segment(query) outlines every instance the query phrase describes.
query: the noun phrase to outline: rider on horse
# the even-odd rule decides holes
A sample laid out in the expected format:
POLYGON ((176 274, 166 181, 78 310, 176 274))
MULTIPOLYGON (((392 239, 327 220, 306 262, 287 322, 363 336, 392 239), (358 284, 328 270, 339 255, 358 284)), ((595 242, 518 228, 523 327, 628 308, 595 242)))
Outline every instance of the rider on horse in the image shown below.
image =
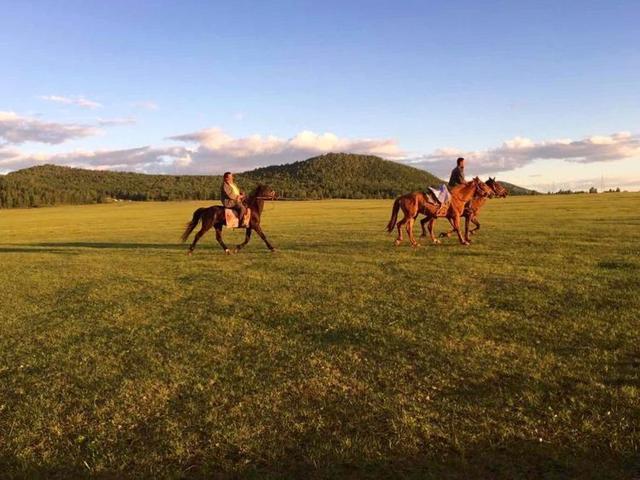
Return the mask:
POLYGON ((466 184, 464 173, 464 162, 466 161, 461 157, 457 159, 457 166, 452 170, 450 178, 449 183, 448 182, 449 187, 454 187, 461 184, 466 184))
POLYGON ((232 172, 226 172, 223 177, 223 182, 221 188, 221 200, 225 208, 229 208, 235 210, 238 215, 239 223, 242 224, 247 210, 243 202, 245 198, 245 196, 240 190, 234 182, 234 178, 232 172))
POLYGON ((457 166, 452 171, 448 185, 442 184, 439 188, 429 187, 428 192, 435 201, 444 208, 450 201, 450 195, 449 190, 453 187, 466 183, 464 176, 464 158, 457 158, 457 166))

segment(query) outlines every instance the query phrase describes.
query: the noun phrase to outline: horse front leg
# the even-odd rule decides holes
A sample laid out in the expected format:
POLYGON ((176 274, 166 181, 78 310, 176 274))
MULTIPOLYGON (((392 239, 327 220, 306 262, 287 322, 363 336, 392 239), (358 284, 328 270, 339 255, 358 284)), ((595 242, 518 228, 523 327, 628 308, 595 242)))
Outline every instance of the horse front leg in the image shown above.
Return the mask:
POLYGON ((453 226, 459 238, 460 243, 463 245, 468 245, 469 243, 462 235, 460 229, 460 217, 459 215, 455 215, 452 219, 453 226))
POLYGON ((467 242, 470 243, 471 243, 470 236, 469 238, 470 232, 469 234, 470 215, 466 215, 465 218, 465 233, 464 237, 467 242))
POLYGON ((421 237, 427 237, 426 224, 428 221, 428 217, 425 217, 420 221, 422 233, 421 232, 421 237))
POLYGON ((480 223, 475 215, 471 220, 471 221, 476 227, 470 230, 469 233, 471 235, 475 234, 478 229, 479 231, 480 227, 480 223))
POLYGON ((219 227, 215 227, 216 235, 216 239, 221 246, 224 250, 226 254, 230 254, 231 253, 229 249, 222 239, 222 228, 221 226, 219 227))
POLYGON ((414 219, 412 216, 408 221, 406 225, 406 227, 409 239, 412 246, 412 247, 416 247, 420 244, 416 241, 413 235, 413 231, 414 219))
POLYGON ((276 250, 274 246, 269 242, 266 236, 259 225, 255 225, 253 228, 256 232, 261 238, 269 249, 273 252, 276 250))
POLYGON ((245 239, 242 243, 236 246, 235 251, 237 252, 239 251, 247 245, 250 240, 251 236, 251 232, 252 230, 251 228, 247 228, 246 230, 245 239))

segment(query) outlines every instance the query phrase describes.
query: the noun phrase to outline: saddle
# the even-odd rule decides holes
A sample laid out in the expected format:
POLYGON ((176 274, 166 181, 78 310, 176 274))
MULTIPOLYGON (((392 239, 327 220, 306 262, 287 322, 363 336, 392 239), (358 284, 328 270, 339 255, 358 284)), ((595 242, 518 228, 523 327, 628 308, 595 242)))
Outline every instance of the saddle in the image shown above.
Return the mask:
POLYGON ((428 202, 439 208, 435 211, 436 216, 445 216, 449 208, 451 200, 451 194, 444 183, 439 189, 429 187, 426 197, 427 197, 428 202))
POLYGON ((249 225, 251 213, 251 209, 247 208, 245 217, 242 220, 241 224, 238 214, 235 209, 229 208, 225 208, 225 226, 228 228, 245 228, 249 225))

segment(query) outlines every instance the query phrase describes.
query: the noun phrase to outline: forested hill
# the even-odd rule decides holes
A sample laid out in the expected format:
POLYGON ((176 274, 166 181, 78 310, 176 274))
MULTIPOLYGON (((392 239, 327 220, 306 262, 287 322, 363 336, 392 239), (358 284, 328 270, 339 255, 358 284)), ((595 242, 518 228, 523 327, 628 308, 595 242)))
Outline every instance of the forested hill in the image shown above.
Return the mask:
MULTIPOLYGON (((46 205, 96 203, 118 200, 155 200, 218 199, 222 176, 168 175, 153 175, 134 173, 89 170, 51 165, 44 165, 16 171, 0 177, 0 206, 4 208, 42 206, 46 205)), ((376 157, 351 154, 329 154, 294 163, 251 170, 237 175, 237 183, 244 189, 248 191, 258 183, 270 184, 282 198, 314 199, 329 198, 388 198, 413 190, 440 183, 439 179, 427 172, 376 157)))
MULTIPOLYGON (((0 177, 0 208, 46 206, 44 205, 98 203, 120 200, 213 200, 218 198, 222 176, 190 175, 155 175, 121 172, 98 171, 48 165, 44 165, 16 171, 0 177)), ((237 181, 242 188, 248 191, 260 182, 273 186, 281 198, 304 199, 343 198, 392 198, 400 194, 417 190, 424 190, 427 186, 439 184, 443 181, 425 171, 373 156, 350 154, 328 154, 285 165, 266 167, 238 174, 237 181)))
POLYGON ((253 183, 261 183, 270 184, 282 197, 301 198, 391 198, 406 192, 417 190, 424 190, 427 186, 440 184, 442 181, 427 171, 414 168, 391 161, 384 160, 378 157, 353 154, 327 154, 306 160, 284 165, 261 168, 242 174, 241 177, 253 183))

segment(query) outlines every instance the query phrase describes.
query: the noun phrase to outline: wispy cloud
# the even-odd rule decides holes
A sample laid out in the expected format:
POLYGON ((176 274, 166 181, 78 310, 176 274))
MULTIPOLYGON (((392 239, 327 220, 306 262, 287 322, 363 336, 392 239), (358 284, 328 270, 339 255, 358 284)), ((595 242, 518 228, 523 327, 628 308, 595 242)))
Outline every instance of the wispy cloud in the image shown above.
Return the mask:
POLYGON ((139 101, 132 104, 135 108, 152 111, 155 111, 159 109, 159 105, 156 102, 152 101, 139 101))
POLYGON ((577 140, 565 139, 539 142, 535 142, 527 138, 519 137, 506 141, 500 146, 492 149, 475 151, 466 151, 454 148, 445 148, 437 150, 430 154, 407 160, 407 163, 432 171, 437 174, 442 175, 448 173, 455 158, 461 156, 468 159, 474 173, 489 173, 502 172, 517 169, 538 160, 555 159, 578 163, 606 162, 635 157, 640 158, 640 136, 625 132, 621 132, 609 135, 594 135, 577 140))
POLYGON ((92 109, 101 108, 103 105, 95 101, 86 98, 82 96, 75 96, 67 97, 69 96, 51 95, 46 95, 38 97, 43 100, 58 103, 69 105, 75 105, 84 108, 92 109))
POLYGON ((94 126, 83 124, 47 122, 29 117, 20 116, 13 112, 0 112, 0 140, 7 144, 21 144, 29 141, 50 144, 59 144, 71 139, 81 138, 95 135, 100 132, 94 126))
POLYGON ((132 117, 124 117, 120 118, 105 119, 99 118, 97 120, 97 124, 102 127, 120 126, 127 125, 133 125, 137 123, 136 119, 132 117))

